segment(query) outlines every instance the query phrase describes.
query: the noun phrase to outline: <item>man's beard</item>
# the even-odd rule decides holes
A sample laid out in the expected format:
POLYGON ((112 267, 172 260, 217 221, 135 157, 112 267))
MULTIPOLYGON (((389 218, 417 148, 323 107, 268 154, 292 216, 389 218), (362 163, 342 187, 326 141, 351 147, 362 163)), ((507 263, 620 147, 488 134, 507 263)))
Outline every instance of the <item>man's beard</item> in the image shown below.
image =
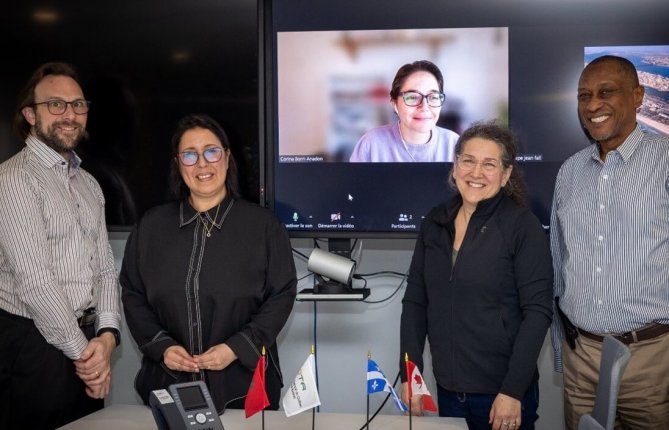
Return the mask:
POLYGON ((82 125, 74 121, 69 121, 65 120, 52 123, 49 127, 45 129, 39 117, 37 117, 34 128, 36 136, 47 145, 59 153, 73 151, 81 141, 88 138, 88 133, 82 125), (75 127, 76 133, 72 137, 66 136, 62 136, 58 134, 58 128, 60 125, 75 127))

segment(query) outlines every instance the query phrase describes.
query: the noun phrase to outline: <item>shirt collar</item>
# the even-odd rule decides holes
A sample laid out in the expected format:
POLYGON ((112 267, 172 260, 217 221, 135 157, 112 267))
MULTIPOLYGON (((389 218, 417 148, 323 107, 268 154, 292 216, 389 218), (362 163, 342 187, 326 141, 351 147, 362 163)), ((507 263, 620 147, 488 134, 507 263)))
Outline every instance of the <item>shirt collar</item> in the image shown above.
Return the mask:
MULTIPOLYGON (((198 220, 199 216, 199 212, 192 207, 187 197, 180 202, 180 216, 179 227, 181 228, 198 220)), ((234 202, 234 199, 227 195, 220 204, 220 209, 218 209, 218 215, 214 224, 215 227, 220 230, 222 224, 234 202)), ((212 222, 217 210, 216 205, 215 207, 206 212, 207 221, 212 222)))
MULTIPOLYGON (((36 137, 30 133, 27 137, 25 142, 27 146, 35 155, 40 162, 46 167, 51 168, 58 165, 63 165, 69 162, 60 154, 36 137)), ((71 150, 72 157, 70 157, 69 166, 71 170, 75 170, 79 168, 81 160, 75 152, 71 150)))
MULTIPOLYGON (((437 211, 432 217, 435 222, 442 225, 446 225, 454 221, 459 209, 462 205, 462 196, 458 193, 448 202, 443 205, 441 211, 437 211)), ((477 206, 472 218, 486 217, 495 211, 500 202, 505 198, 505 194, 503 190, 500 190, 496 195, 487 199, 478 202, 477 206)))
MULTIPOLYGON (((617 152, 626 164, 639 145, 645 133, 637 124, 635 128, 628 136, 622 144, 617 148, 610 152, 617 152)), ((593 146, 592 158, 596 160, 602 162, 601 158, 599 154, 599 143, 593 146)))

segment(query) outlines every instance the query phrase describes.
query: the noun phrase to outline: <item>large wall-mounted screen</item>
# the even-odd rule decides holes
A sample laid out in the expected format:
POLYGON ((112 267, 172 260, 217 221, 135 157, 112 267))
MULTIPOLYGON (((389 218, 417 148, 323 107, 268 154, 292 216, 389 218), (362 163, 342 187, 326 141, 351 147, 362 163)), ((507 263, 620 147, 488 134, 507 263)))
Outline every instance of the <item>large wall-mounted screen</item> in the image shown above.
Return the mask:
MULTIPOLYGON (((447 182, 452 158, 431 162, 417 159, 392 162, 358 162, 352 154, 361 136, 373 128, 399 121, 388 94, 399 66, 418 60, 430 60, 443 71, 445 100, 436 125, 458 133, 476 121, 495 119, 510 126, 520 138, 519 164, 528 186, 529 203, 547 230, 554 182, 560 164, 571 155, 591 143, 581 128, 576 111, 576 91, 579 74, 597 47, 666 46, 669 42, 664 16, 669 16, 669 3, 658 0, 632 3, 620 0, 581 2, 555 2, 478 0, 460 3, 423 0, 408 3, 395 0, 316 2, 286 0, 264 3, 263 42, 263 111, 266 146, 266 201, 294 237, 402 237, 417 235, 423 215, 454 192, 447 182)), ((646 88, 648 108, 660 106, 653 124, 661 124, 667 89, 642 79, 646 88)), ((636 63, 643 77, 646 69, 666 70, 667 49, 657 50, 653 64, 636 63)), ((650 121, 641 121, 642 125, 658 130, 650 121)))

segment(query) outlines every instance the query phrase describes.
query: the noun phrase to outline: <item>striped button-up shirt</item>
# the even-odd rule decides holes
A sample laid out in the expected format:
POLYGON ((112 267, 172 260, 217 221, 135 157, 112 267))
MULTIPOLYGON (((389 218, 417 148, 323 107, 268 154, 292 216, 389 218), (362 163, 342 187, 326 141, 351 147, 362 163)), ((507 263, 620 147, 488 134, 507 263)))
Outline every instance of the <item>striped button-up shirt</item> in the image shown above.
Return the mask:
MULTIPOLYGON (((604 161, 600 158, 598 145, 591 145, 568 159, 560 169, 556 182, 551 219, 551 244, 555 274, 554 295, 560 298, 560 307, 573 324, 582 329, 596 334, 619 333, 632 331, 652 322, 669 324, 669 139, 660 135, 644 132, 637 126, 620 147, 608 153, 604 161)), ((561 346, 563 335, 559 321, 555 314, 552 331, 556 370, 561 370, 561 346)))
POLYGON ((86 309, 93 306, 97 308, 96 330, 105 327, 119 328, 120 317, 118 284, 112 251, 107 237, 103 195, 99 186, 92 176, 79 167, 80 160, 74 153, 69 163, 55 151, 31 135, 27 139, 25 148, 0 166, 0 308, 10 313, 31 319, 47 342, 58 348, 71 359, 77 359, 87 345, 87 340, 76 322, 86 309))

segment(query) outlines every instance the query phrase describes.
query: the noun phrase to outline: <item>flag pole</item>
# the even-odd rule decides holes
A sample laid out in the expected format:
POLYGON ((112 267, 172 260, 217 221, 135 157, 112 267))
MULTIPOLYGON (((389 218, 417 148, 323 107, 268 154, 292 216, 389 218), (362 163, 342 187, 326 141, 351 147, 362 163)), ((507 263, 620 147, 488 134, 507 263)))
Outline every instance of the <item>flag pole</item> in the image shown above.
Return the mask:
MULTIPOLYGON (((315 419, 316 407, 312 408, 312 430, 315 430, 315 419)), ((315 356, 315 347, 312 343, 311 348, 311 354, 315 356)), ((318 390, 318 387, 317 388, 318 390)))
MULTIPOLYGON (((366 400, 366 429, 369 430, 369 421, 370 423, 369 414, 369 409, 370 403, 369 405, 370 400, 369 387, 367 387, 366 392, 367 393, 366 400)), ((367 357, 368 359, 367 368, 369 371, 369 360, 371 360, 371 350, 368 350, 368 353, 367 357)), ((369 384, 369 382, 366 383, 369 384)))
POLYGON ((407 378, 408 398, 409 406, 408 404, 409 410, 409 430, 413 429, 412 428, 412 385, 411 376, 409 373, 409 367, 408 363, 409 363, 408 353, 405 352, 405 367, 407 378))
MULTIPOLYGON (((262 430, 265 430, 265 408, 263 408, 261 412, 262 416, 262 430)), ((265 347, 263 344, 262 349, 261 353, 264 358, 266 354, 265 347)))

